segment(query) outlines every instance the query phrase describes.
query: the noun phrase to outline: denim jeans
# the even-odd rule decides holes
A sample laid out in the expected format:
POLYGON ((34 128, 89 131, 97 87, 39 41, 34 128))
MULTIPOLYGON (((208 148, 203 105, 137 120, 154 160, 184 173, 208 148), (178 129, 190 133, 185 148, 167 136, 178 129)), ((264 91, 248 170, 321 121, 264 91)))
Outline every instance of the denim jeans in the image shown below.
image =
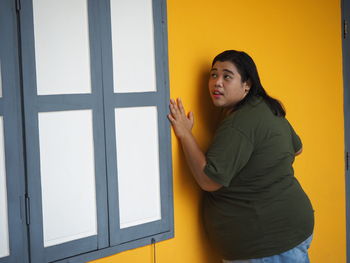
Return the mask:
POLYGON ((312 239, 312 234, 310 237, 300 244, 292 249, 277 255, 272 256, 268 257, 254 259, 242 260, 223 260, 223 263, 310 263, 310 261, 308 255, 308 249, 310 246, 312 239))

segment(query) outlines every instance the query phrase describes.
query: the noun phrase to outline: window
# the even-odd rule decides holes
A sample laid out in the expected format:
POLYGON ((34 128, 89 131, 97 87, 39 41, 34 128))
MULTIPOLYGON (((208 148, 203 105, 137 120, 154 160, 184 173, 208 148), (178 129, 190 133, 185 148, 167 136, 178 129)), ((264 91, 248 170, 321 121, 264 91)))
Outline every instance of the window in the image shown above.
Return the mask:
POLYGON ((12 0, 0 1, 0 38, 6 40, 0 42, 1 93, 0 102, 0 184, 0 214, 0 240, 0 262, 56 262, 83 262, 107 256, 124 250, 141 246, 173 237, 173 218, 170 133, 169 124, 166 117, 169 94, 168 81, 165 11, 165 0, 23 0, 18 4, 12 0))

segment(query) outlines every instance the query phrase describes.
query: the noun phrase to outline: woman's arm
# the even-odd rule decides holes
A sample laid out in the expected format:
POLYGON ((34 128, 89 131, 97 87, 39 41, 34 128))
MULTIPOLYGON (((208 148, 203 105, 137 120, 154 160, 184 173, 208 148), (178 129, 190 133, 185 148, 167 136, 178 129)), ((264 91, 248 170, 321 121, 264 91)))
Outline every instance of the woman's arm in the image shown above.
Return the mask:
POLYGON ((303 149, 302 147, 298 152, 295 153, 295 156, 297 156, 302 153, 303 149))
POLYGON ((175 100, 171 99, 169 109, 170 107, 170 114, 168 114, 168 118, 170 121, 174 130, 175 134, 180 141, 188 165, 195 179, 201 188, 206 191, 215 191, 221 188, 223 186, 221 184, 217 183, 208 177, 203 171, 206 164, 206 159, 204 154, 199 147, 192 133, 192 129, 194 122, 194 117, 192 111, 186 116, 184 108, 182 104, 181 99, 177 99, 177 103, 175 100))

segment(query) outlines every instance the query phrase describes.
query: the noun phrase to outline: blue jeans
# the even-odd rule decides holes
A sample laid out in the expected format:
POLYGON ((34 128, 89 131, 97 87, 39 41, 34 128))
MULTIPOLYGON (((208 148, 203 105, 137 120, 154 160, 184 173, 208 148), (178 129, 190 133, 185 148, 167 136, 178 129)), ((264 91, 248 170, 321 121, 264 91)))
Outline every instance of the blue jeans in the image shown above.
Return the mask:
POLYGON ((254 259, 242 260, 223 260, 223 263, 310 263, 310 261, 308 255, 308 249, 310 246, 312 239, 312 234, 310 237, 300 244, 292 249, 277 255, 272 256, 268 257, 254 259))

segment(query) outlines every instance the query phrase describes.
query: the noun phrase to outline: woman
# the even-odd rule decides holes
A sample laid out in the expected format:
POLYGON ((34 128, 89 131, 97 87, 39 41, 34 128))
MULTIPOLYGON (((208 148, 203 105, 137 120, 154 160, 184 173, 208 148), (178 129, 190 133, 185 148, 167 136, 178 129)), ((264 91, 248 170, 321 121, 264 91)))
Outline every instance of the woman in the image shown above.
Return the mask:
POLYGON ((313 209, 309 200, 294 175, 292 164, 296 155, 301 154, 302 146, 300 139, 285 117, 285 110, 278 100, 270 97, 262 87, 254 61, 246 53, 233 50, 228 50, 216 56, 213 61, 208 85, 211 98, 215 106, 222 108, 225 113, 225 117, 217 130, 213 141, 206 154, 202 152, 191 132, 194 121, 193 113, 186 114, 181 100, 170 100, 170 113, 168 117, 176 135, 180 141, 189 167, 199 186, 205 191, 204 200, 204 223, 210 239, 222 253, 224 263, 309 263, 307 250, 311 243, 314 223, 313 209))

